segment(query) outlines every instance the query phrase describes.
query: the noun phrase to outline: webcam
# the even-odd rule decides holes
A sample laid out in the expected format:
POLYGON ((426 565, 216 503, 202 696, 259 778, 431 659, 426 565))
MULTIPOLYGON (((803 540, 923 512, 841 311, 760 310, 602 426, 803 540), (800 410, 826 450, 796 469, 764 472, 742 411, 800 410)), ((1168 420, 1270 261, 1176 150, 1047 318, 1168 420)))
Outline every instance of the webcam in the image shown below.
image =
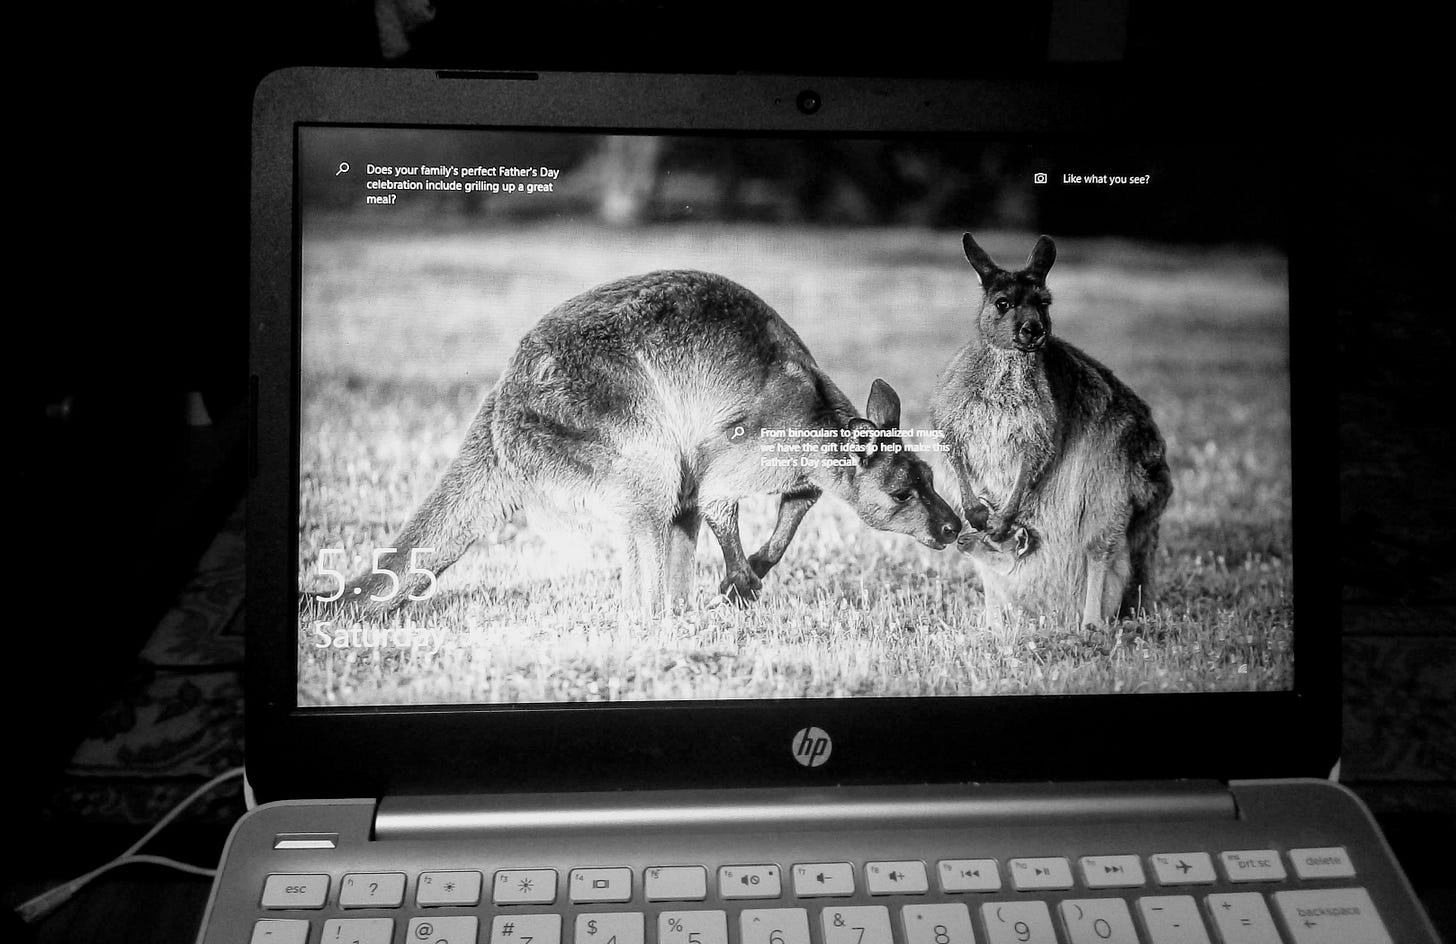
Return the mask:
POLYGON ((804 89, 797 96, 797 107, 804 115, 811 115, 817 112, 823 103, 819 93, 811 89, 804 89))

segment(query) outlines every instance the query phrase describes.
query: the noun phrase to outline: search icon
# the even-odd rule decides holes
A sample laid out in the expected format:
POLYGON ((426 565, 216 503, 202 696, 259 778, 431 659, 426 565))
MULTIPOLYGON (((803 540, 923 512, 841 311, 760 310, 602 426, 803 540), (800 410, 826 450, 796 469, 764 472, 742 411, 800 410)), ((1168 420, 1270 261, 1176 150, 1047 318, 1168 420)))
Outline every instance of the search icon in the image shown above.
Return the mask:
POLYGON ((745 435, 745 428, 741 425, 735 427, 730 437, 730 442, 739 438, 745 435))
POLYGON ((349 172, 350 168, 350 164, 346 162, 340 162, 336 176, 349 172))

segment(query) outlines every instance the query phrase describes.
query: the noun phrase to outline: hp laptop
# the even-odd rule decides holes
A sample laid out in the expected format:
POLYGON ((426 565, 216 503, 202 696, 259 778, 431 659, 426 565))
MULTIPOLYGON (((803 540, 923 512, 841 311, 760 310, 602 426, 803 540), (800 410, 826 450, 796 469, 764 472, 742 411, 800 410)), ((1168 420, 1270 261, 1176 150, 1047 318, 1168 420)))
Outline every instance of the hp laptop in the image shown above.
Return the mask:
POLYGON ((254 429, 250 508, 249 781, 261 803, 237 824, 225 852, 199 941, 265 944, 980 944, 1429 942, 1434 933, 1365 808, 1328 778, 1339 749, 1335 615, 1318 566, 1332 441, 1313 378, 1323 334, 1286 152, 1239 115, 1093 76, 961 82, 778 77, 330 71, 280 71, 257 90, 253 139, 252 330, 254 429), (1111 520, 1095 594, 1090 566, 1056 577, 1079 523, 1111 520), (1044 450, 1014 509, 1002 484, 1044 450), (1048 481, 1076 498, 1058 512, 1048 481))

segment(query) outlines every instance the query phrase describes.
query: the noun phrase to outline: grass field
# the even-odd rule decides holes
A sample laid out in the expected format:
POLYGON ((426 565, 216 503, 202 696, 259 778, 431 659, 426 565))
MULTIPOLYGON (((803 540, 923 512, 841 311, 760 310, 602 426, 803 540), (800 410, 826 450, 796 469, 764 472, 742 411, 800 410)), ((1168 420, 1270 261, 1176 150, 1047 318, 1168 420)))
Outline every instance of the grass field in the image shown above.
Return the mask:
MULTIPOLYGON (((1052 277, 1054 330, 1107 364, 1148 401, 1168 443, 1176 491, 1163 521, 1158 603, 1150 617, 1092 636, 1049 626, 984 627, 974 569, 953 549, 934 553, 903 536, 872 532, 833 498, 816 505, 755 607, 739 609, 717 598, 722 559, 706 527, 698 548, 695 608, 647 624, 622 617, 617 601, 618 559, 606 533, 522 519, 443 574, 436 597, 377 624, 443 632, 441 648, 368 644, 318 648, 313 622, 337 616, 310 599, 300 601, 299 666, 301 704, 404 704, 514 701, 1261 689, 1287 687, 1293 675, 1285 262, 1277 252, 1062 240, 1052 277)), ((302 587, 319 588, 318 549, 338 547, 361 556, 388 541, 452 457, 475 410, 522 334, 551 306, 608 278, 665 267, 706 268, 739 280, 780 311, 846 393, 861 404, 876 376, 892 383, 904 400, 903 426, 926 425, 935 375, 961 343, 978 286, 952 231, 729 226, 658 227, 631 231, 546 225, 428 234, 410 229, 364 230, 342 220, 312 220, 305 244, 305 313, 300 561, 302 587)), ((743 503, 744 547, 755 548, 771 530, 775 503, 767 495, 743 503)), ((1020 264, 1035 234, 976 234, 1002 264, 1020 264)), ((952 477, 937 469, 938 488, 954 503, 952 477)))

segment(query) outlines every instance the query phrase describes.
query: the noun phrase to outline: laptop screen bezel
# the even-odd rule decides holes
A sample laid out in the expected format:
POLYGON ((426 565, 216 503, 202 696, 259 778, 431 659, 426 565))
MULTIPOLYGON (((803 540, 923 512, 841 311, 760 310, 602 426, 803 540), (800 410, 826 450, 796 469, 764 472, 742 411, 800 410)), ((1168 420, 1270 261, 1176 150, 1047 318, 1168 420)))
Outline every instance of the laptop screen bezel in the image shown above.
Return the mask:
POLYGON ((1329 351, 1311 217, 1291 190, 1289 249, 1291 402, 1295 529, 1305 556, 1295 625, 1295 680, 1292 692, 843 699, 298 710, 295 638, 299 329, 296 272, 299 249, 294 171, 297 128, 307 124, 470 126, 616 131, 877 134, 1113 135, 1123 132, 1194 136, 1219 128, 1260 129, 1260 147, 1294 145, 1226 102, 1177 99, 1126 74, 1095 70, 1048 76, 955 81, 842 78, 437 73, 405 70, 291 69, 266 77, 256 94, 253 137, 252 412, 248 538, 248 767, 259 798, 542 790, 860 783, 1075 780, 1227 779, 1327 775, 1338 753, 1338 630, 1333 583, 1311 559, 1328 547, 1336 503, 1333 399, 1321 391, 1329 351), (834 739, 830 763, 804 767, 790 749, 798 732, 813 727, 834 739), (816 90, 825 106, 810 115, 795 106, 802 89, 816 90))

